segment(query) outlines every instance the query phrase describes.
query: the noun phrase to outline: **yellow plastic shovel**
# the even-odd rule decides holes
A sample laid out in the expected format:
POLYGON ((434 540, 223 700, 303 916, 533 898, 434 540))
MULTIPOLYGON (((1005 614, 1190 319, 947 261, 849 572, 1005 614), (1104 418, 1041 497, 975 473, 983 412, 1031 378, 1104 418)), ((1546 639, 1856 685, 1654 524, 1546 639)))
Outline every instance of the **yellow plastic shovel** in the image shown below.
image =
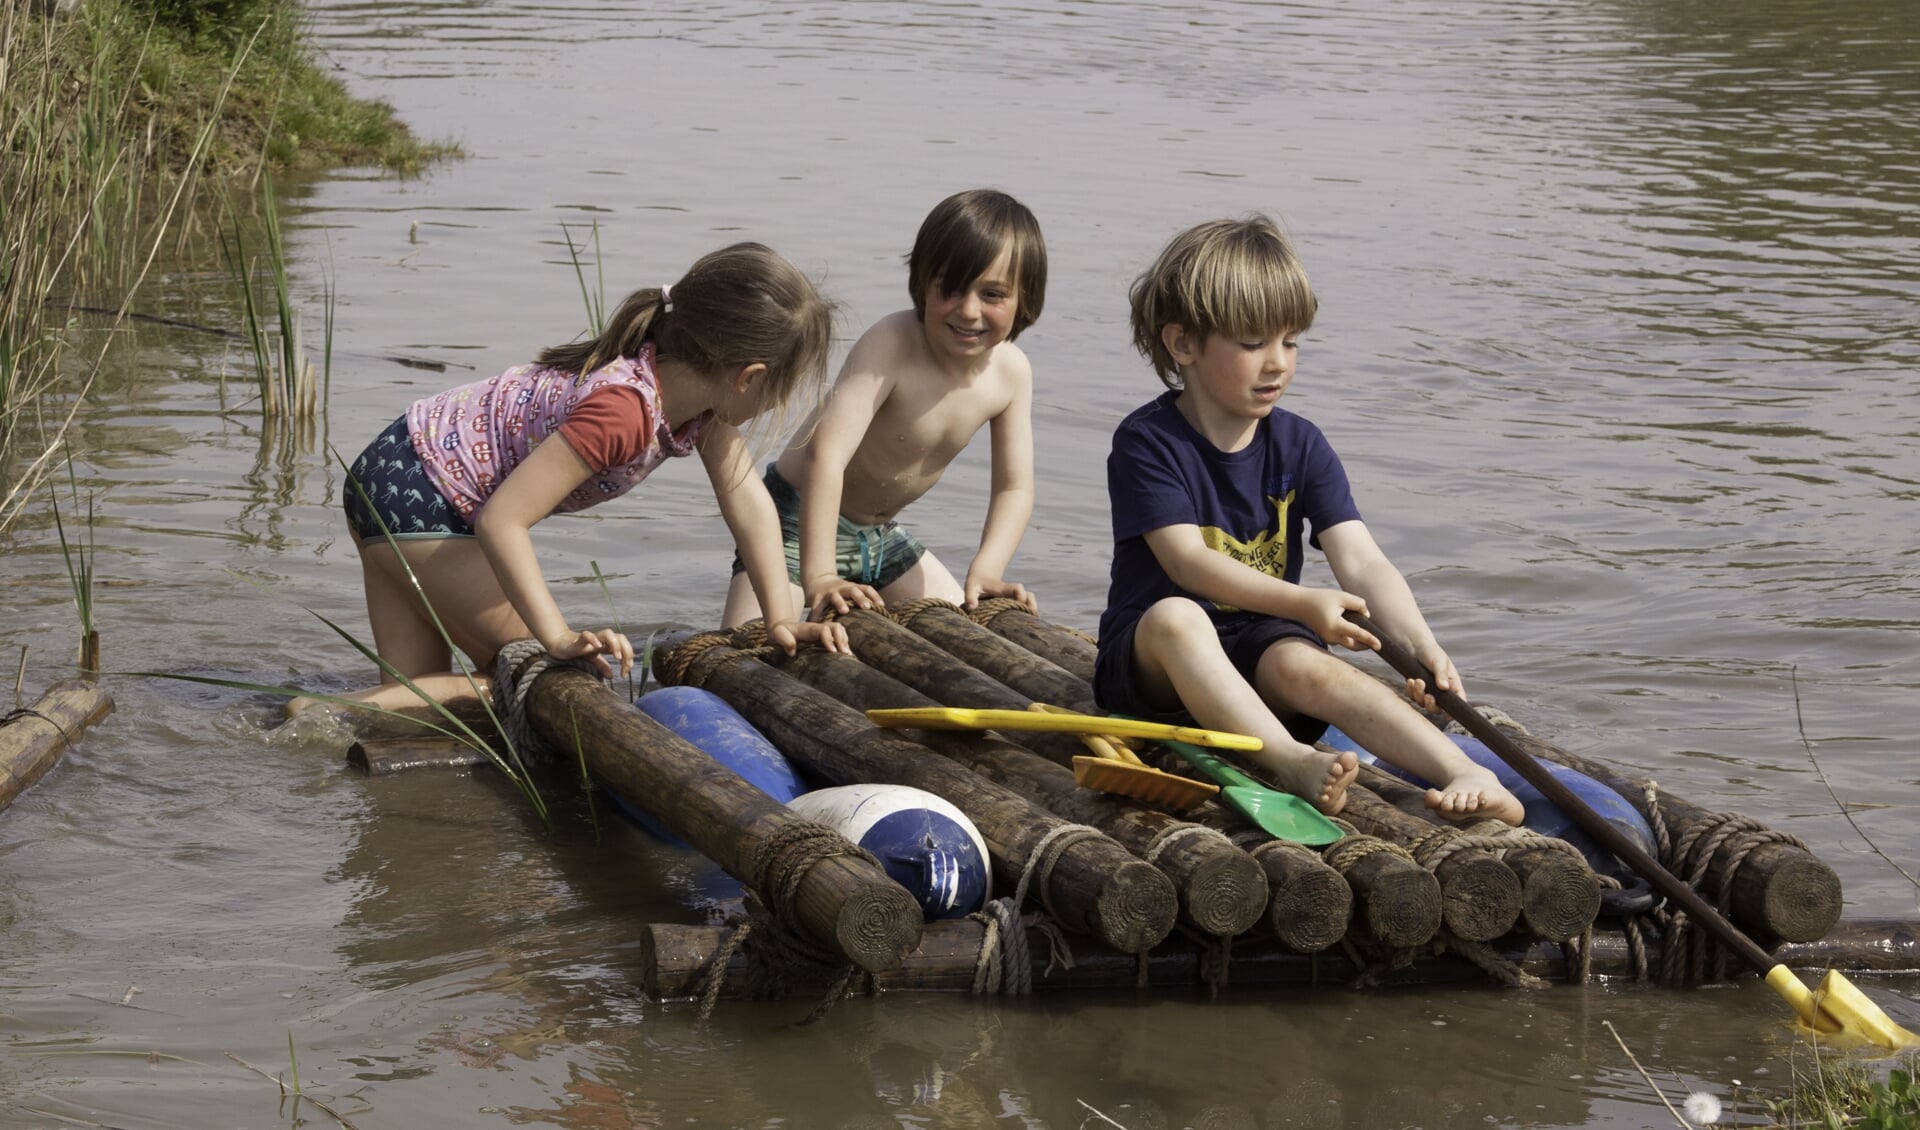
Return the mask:
POLYGON ((1775 960, 1706 902, 1693 888, 1670 873, 1638 845, 1592 809, 1555 776, 1457 694, 1437 688, 1434 675, 1405 646, 1387 637, 1367 616, 1348 611, 1346 618, 1379 640, 1382 658, 1405 677, 1421 679, 1442 708, 1601 844, 1668 898, 1679 904, 1693 920, 1748 963, 1793 1008, 1797 1016, 1796 1030, 1834 1046, 1876 1046, 1892 1052, 1920 1046, 1920 1037, 1900 1026, 1836 970, 1828 970, 1818 988, 1810 991, 1790 969, 1775 960))

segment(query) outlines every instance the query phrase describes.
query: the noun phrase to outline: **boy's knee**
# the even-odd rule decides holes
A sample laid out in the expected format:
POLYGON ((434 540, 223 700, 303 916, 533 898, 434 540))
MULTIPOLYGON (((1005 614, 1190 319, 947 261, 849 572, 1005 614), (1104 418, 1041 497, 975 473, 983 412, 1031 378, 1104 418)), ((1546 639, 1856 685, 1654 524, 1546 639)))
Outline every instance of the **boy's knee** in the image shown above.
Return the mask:
POLYGON ((1185 637, 1203 633, 1210 636, 1217 636, 1212 620, 1196 601, 1183 597, 1166 597, 1151 606, 1141 615, 1136 634, 1148 634, 1156 638, 1185 637))
POLYGON ((1347 672, 1357 672, 1356 668, 1310 641, 1296 637, 1278 639, 1262 652, 1258 665, 1259 681, 1264 685, 1270 680, 1290 684, 1312 683, 1320 684, 1343 678, 1347 672))

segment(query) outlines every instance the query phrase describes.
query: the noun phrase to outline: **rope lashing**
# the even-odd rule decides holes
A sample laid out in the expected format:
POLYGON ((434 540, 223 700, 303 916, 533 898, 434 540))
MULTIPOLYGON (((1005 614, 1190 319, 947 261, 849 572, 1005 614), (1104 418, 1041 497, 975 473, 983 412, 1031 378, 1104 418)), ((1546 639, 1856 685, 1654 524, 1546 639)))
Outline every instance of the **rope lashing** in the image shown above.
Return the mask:
POLYGON ((495 658, 493 689, 495 712, 503 720, 514 749, 523 753, 552 756, 559 751, 536 732, 527 711, 527 699, 533 685, 542 674, 556 667, 570 667, 584 671, 600 679, 598 669, 590 658, 559 659, 550 655, 536 639, 527 638, 507 642, 495 658))

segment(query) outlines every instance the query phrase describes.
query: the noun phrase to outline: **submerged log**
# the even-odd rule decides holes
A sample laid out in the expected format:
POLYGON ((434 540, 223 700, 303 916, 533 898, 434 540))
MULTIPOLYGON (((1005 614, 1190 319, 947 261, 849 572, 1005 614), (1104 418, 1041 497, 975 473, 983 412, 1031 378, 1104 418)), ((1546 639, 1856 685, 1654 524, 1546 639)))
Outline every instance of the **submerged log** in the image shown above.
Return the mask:
POLYGON ((1086 713, 1099 713, 1089 681, 972 621, 959 607, 945 601, 928 599, 913 601, 889 612, 900 623, 997 681, 1036 701, 1086 713))
POLYGON ((1442 827, 1400 810, 1363 785, 1356 783, 1347 790, 1347 804, 1340 815, 1363 831, 1404 847, 1426 866, 1431 858, 1440 860, 1430 866, 1442 892, 1444 926, 1457 937, 1470 942, 1486 942, 1508 933, 1519 919, 1523 900, 1521 883, 1510 867, 1494 854, 1476 847, 1449 847, 1445 841, 1461 834, 1457 829, 1442 827))
POLYGON ((981 601, 970 614, 975 621, 1050 661, 1089 683, 1093 681, 1097 649, 1096 644, 1072 629, 1046 621, 1028 612, 1017 602, 1001 598, 981 601))
MULTIPOLYGON (((1768 838, 1769 834, 1725 829, 1732 833, 1714 848, 1711 860, 1696 882, 1691 861, 1661 859, 1668 869, 1694 885, 1711 904, 1724 905, 1733 921, 1750 934, 1792 942, 1819 940, 1839 920, 1843 905, 1842 885, 1834 870, 1801 846, 1768 838), (1730 873, 1733 881, 1725 903, 1720 900, 1730 873)), ((1716 827, 1741 818, 1712 811, 1659 790, 1656 812, 1647 805, 1647 781, 1517 732, 1510 735, 1528 753, 1582 772, 1624 796, 1657 828, 1663 822, 1676 846, 1695 836, 1708 843, 1716 827)))
POLYGON ((488 754, 463 740, 434 735, 425 737, 367 738, 356 740, 347 750, 346 761, 371 776, 382 776, 414 769, 437 768, 464 768, 488 762, 488 754))
POLYGON ((871 860, 841 839, 835 848, 822 827, 800 817, 702 751, 607 690, 598 679, 574 667, 554 667, 539 675, 527 693, 530 720, 541 737, 556 748, 578 750, 589 771, 632 803, 646 810, 676 835, 752 887, 775 914, 791 919, 809 940, 872 973, 894 968, 918 944, 924 917, 918 902, 871 860))
POLYGON ((9 806, 17 796, 53 767, 85 729, 114 709, 111 697, 103 688, 88 680, 68 680, 55 684, 30 706, 8 712, 0 722, 0 811, 9 806))
MULTIPOLYGON (((1522 887, 1520 925, 1540 938, 1557 942, 1577 937, 1593 923, 1601 907, 1601 881, 1577 850, 1543 842, 1544 837, 1516 838, 1514 846, 1499 848, 1499 858, 1514 872, 1522 887)), ((1366 787, 1402 811, 1439 826, 1425 803, 1425 790, 1371 767, 1362 774, 1366 787)), ((1454 825, 1467 837, 1495 841, 1516 836, 1515 830, 1500 821, 1478 820, 1454 825)))
MULTIPOLYGON (((941 647, 882 614, 866 610, 855 610, 836 618, 847 631, 855 654, 860 660, 943 706, 982 709, 1025 710, 1035 700, 978 670, 941 647)), ((1085 753, 1085 748, 1073 735, 1025 732, 1001 736, 1069 768, 1073 757, 1085 753)))
MULTIPOLYGON (((902 732, 990 780, 1034 800, 1063 818, 1096 827, 1164 872, 1177 888, 1182 922, 1203 933, 1218 936, 1238 935, 1259 921, 1269 902, 1268 873, 1253 858, 1212 830, 1108 795, 1077 787, 1072 772, 1019 746, 985 735, 947 731, 919 730, 902 732)), ((854 658, 809 648, 791 657, 775 654, 767 662, 856 709, 925 707, 935 703, 896 680, 854 658)), ((1329 870, 1326 876, 1336 881, 1340 929, 1324 939, 1310 929, 1302 932, 1303 940, 1322 949, 1340 938, 1351 896, 1329 870)), ((1316 890, 1329 901, 1337 896, 1323 881, 1316 890)), ((1330 905, 1319 916, 1301 915, 1315 922, 1334 916, 1330 905)), ((1311 901, 1313 896, 1303 891, 1291 902, 1311 901)))
POLYGON ((1160 871, 1137 859, 1096 828, 1077 828, 1014 792, 981 777, 901 735, 872 725, 860 712, 713 637, 695 638, 665 653, 655 652, 663 681, 700 686, 724 698, 788 757, 817 777, 835 783, 891 783, 919 788, 944 798, 964 811, 986 840, 999 882, 1011 893, 1029 873, 1041 904, 1068 929, 1092 935, 1125 952, 1145 952, 1172 931, 1178 908, 1173 884, 1160 871))
MULTIPOLYGON (((1835 969, 1845 973, 1920 971, 1920 922, 1871 919, 1842 923, 1819 942, 1783 945, 1774 955, 1784 964, 1801 971, 1835 969)), ((970 919, 930 923, 919 948, 896 970, 875 976, 876 987, 884 991, 1000 992, 1001 986, 976 986, 986 926, 970 919)), ((704 984, 709 966, 730 935, 731 926, 652 924, 642 929, 640 979, 648 996, 660 1001, 690 997, 704 984)), ((1240 941, 1231 949, 1229 984, 1234 987, 1287 984, 1333 984, 1351 982, 1361 971, 1339 952, 1301 956, 1274 945, 1240 941)), ((1139 983, 1139 957, 1090 945, 1076 946, 1072 968, 1049 967, 1047 945, 1037 932, 1028 932, 1030 982, 1035 990, 1103 988, 1134 989, 1139 983)), ((1152 987, 1192 989, 1206 984, 1206 965, 1217 957, 1184 938, 1173 938, 1146 956, 1147 983, 1152 987)), ((1485 982, 1488 974, 1458 955, 1422 955, 1406 968, 1379 978, 1389 984, 1485 982)), ((1495 947, 1500 956, 1528 974, 1547 980, 1568 979, 1568 963, 1560 945, 1544 941, 1514 942, 1495 947)), ((1601 978, 1633 978, 1637 971, 1632 949, 1621 934, 1606 930, 1593 938, 1590 973, 1601 978)), ((1647 965, 1657 969, 1661 961, 1658 938, 1648 941, 1647 965)), ((825 988, 824 982, 789 986, 796 990, 825 988)), ((737 956, 728 969, 743 972, 746 960, 737 956)), ((746 984, 746 978, 729 976, 727 986, 746 984)))

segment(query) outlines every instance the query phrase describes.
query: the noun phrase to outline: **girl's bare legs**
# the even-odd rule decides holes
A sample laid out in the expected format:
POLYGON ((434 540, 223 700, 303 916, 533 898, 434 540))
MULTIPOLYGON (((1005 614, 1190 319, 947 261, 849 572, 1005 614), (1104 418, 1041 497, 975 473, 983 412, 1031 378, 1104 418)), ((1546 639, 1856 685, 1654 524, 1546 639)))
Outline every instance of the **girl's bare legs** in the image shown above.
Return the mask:
POLYGON ((1426 802, 1436 813, 1449 819, 1494 818, 1516 825, 1525 817, 1522 805, 1489 770, 1477 764, 1391 688, 1308 641, 1296 638, 1280 640, 1264 652, 1257 670, 1257 687, 1262 697, 1277 709, 1328 720, 1378 757, 1440 786, 1428 790, 1426 802))
POLYGON ((1258 736, 1264 744, 1260 752, 1239 755, 1256 764, 1286 788, 1332 816, 1345 806, 1347 789, 1358 775, 1358 757, 1348 750, 1333 755, 1295 741, 1252 685, 1238 672, 1224 651, 1210 617, 1197 603, 1185 598, 1167 598, 1148 609, 1135 629, 1133 655, 1135 673, 1152 699, 1170 709, 1182 705, 1203 727, 1258 736))
MULTIPOLYGON (((475 538, 409 540, 396 542, 448 635, 475 666, 474 677, 452 670, 451 653, 414 591, 393 545, 362 542, 355 536, 361 557, 368 612, 378 655, 439 703, 490 692, 487 673, 502 645, 531 634, 508 601, 475 538)), ((338 697, 386 709, 421 706, 419 695, 383 672, 381 686, 338 697)), ((296 697, 286 707, 290 717, 319 700, 296 697)))

